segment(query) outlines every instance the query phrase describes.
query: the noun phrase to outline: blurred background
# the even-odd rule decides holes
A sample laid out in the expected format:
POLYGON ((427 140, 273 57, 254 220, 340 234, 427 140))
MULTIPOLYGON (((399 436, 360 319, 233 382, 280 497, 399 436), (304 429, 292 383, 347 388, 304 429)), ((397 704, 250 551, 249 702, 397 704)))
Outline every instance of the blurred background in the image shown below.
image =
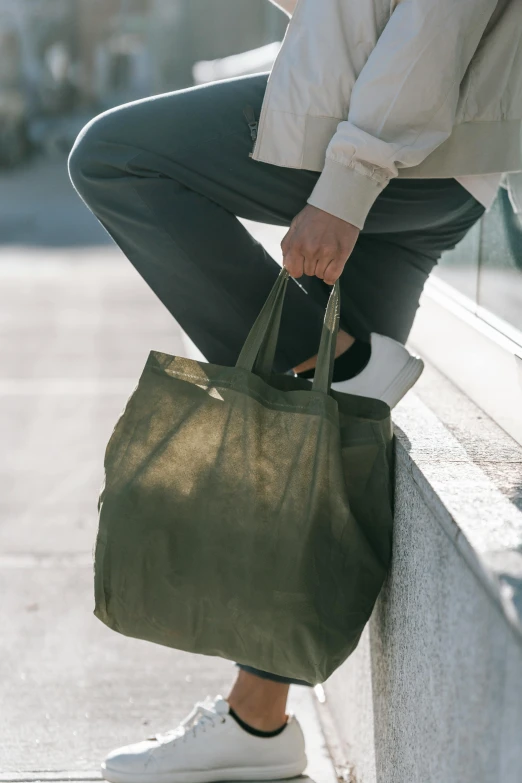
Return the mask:
MULTIPOLYGON (((0 0, 0 153, 5 164, 21 161, 32 146, 39 147, 70 141, 70 132, 64 118, 80 114, 84 117, 114 105, 155 93, 178 89, 194 84, 194 64, 202 60, 211 60, 254 49, 282 39, 287 18, 264 0, 116 0, 0 0)), ((203 64, 198 71, 200 79, 209 80, 214 74, 203 64)))

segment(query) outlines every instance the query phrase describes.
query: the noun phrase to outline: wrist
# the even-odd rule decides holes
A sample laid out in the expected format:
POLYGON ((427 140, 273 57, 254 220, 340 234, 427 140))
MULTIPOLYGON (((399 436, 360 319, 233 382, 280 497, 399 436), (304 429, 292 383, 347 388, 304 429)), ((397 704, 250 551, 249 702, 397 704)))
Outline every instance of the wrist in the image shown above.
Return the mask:
POLYGON ((373 204, 385 186, 375 180, 360 173, 354 169, 346 166, 328 157, 322 172, 313 190, 308 199, 308 203, 345 221, 360 231, 363 227, 367 216, 373 204))

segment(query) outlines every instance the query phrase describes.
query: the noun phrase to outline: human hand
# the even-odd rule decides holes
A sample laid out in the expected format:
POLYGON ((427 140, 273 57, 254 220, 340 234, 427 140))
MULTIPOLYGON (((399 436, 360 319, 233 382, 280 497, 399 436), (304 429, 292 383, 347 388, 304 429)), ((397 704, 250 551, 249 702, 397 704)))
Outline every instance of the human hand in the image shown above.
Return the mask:
POLYGON ((281 243, 284 266, 292 277, 299 278, 304 274, 321 278, 329 285, 333 285, 340 276, 348 259, 352 252, 360 232, 357 227, 329 213, 307 204, 303 210, 294 218, 287 233, 281 243))

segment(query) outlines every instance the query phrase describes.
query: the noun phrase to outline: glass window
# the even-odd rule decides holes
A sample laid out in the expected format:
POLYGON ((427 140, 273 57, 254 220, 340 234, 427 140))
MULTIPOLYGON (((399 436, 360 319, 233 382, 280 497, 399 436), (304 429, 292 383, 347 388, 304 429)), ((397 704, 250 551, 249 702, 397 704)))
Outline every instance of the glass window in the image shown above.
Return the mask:
POLYGON ((477 299, 478 304, 522 332, 522 216, 516 214, 512 208, 508 193, 504 188, 500 188, 495 204, 482 220, 482 224, 477 299))
POLYGON ((435 269, 434 274, 470 299, 472 303, 479 306, 477 314, 487 320, 490 313, 501 322, 495 321, 495 327, 502 329, 502 322, 509 327, 504 329, 518 343, 517 331, 522 345, 522 216, 516 214, 512 207, 507 190, 501 186, 494 204, 454 250, 444 254, 435 269))

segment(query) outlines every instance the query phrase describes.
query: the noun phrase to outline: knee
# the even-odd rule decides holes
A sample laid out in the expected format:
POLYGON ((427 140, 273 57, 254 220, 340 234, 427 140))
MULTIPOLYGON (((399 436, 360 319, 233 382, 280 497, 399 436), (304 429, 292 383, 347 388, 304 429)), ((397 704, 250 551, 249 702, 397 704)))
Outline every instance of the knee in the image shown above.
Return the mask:
POLYGON ((102 114, 92 120, 82 129, 73 146, 68 159, 68 169, 70 178, 75 188, 82 197, 88 202, 89 195, 96 189, 97 184, 104 177, 104 170, 107 166, 107 150, 108 146, 106 137, 106 114, 102 114))

